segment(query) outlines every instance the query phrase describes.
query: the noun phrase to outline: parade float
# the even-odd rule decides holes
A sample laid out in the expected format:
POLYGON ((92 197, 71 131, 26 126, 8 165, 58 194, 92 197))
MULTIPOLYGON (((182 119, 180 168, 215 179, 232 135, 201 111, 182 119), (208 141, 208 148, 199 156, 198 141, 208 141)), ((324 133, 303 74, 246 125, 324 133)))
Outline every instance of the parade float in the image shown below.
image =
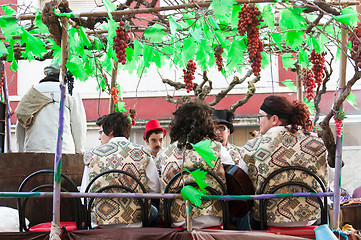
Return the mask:
MULTIPOLYGON (((0 136, 3 141, 1 159, 11 159, 10 128, 10 119, 12 115, 7 87, 6 64, 13 72, 18 70, 18 61, 41 61, 48 58, 61 65, 61 82, 62 98, 66 97, 65 88, 72 90, 74 79, 81 81, 97 80, 99 88, 111 95, 109 111, 129 112, 132 120, 136 121, 136 106, 126 109, 120 100, 121 86, 116 82, 119 70, 136 74, 141 79, 144 72, 151 68, 161 69, 174 67, 183 72, 183 79, 170 79, 159 72, 160 81, 172 87, 176 91, 184 89, 187 93, 180 97, 173 95, 163 96, 170 102, 177 104, 198 99, 204 100, 214 107, 237 85, 247 82, 248 89, 243 98, 230 105, 229 109, 233 111, 245 104, 256 94, 257 83, 273 76, 264 76, 262 71, 272 70, 272 57, 276 56, 281 59, 283 68, 294 71, 296 78, 282 83, 297 92, 297 100, 304 101, 314 113, 314 122, 318 134, 325 142, 328 152, 328 165, 335 169, 335 187, 333 192, 318 193, 317 197, 333 196, 332 229, 338 230, 340 213, 340 174, 342 167, 342 122, 346 116, 342 106, 346 99, 356 105, 351 89, 360 78, 361 57, 359 15, 356 2, 296 1, 233 1, 229 0, 180 2, 163 1, 161 6, 158 1, 129 1, 121 3, 104 0, 102 4, 104 11, 74 13, 67 2, 54 0, 45 4, 43 8, 32 11, 23 6, 15 9, 10 5, 2 5, 4 13, 0 18, 2 37, 0 42, 1 64, 1 99, 4 116, 0 130, 4 133, 0 136), (332 79, 339 79, 332 107, 320 120, 320 103, 328 90, 327 85, 332 79), (216 92, 211 88, 217 79, 209 79, 208 74, 212 69, 220 72, 225 79, 230 79, 228 87, 216 92), (334 118, 337 129, 335 134, 331 131, 330 122, 334 118), (68 71, 74 78, 65 77, 68 71), (339 69, 337 77, 333 73, 335 69, 339 69), (200 81, 196 72, 201 73, 200 81)), ((41 198, 53 197, 53 230, 49 237, 56 240, 61 235, 60 222, 60 198, 105 197, 101 194, 61 193, 60 175, 64 170, 62 162, 65 158, 61 154, 62 106, 59 110, 59 125, 58 148, 51 164, 54 168, 54 191, 18 193, 4 189, 0 194, 2 198, 36 197, 41 198)), ((289 197, 297 195, 291 193, 284 195, 235 196, 231 195, 214 197, 226 201, 269 198, 289 197)), ((171 198, 182 198, 179 194, 140 195, 136 194, 115 194, 110 197, 171 198)), ((79 230, 63 233, 63 237, 71 238, 72 234, 86 234, 88 239, 100 237, 101 230, 79 230)), ((157 233, 181 235, 186 238, 190 235, 176 230, 163 230, 157 233)), ((157 230, 144 228, 138 231, 145 235, 156 234, 157 230)), ((266 239, 265 233, 254 233, 252 237, 266 239)), ((196 238, 199 233, 188 226, 188 231, 196 238)), ((237 235, 250 234, 225 231, 221 234, 237 235)), ((308 193, 297 193, 301 198, 308 193)), ((132 230, 124 230, 124 236, 132 230)), ((217 240, 217 233, 212 233, 217 240)), ((210 196, 199 196, 204 199, 210 196)), ((19 233, 25 237, 27 233, 19 233)))

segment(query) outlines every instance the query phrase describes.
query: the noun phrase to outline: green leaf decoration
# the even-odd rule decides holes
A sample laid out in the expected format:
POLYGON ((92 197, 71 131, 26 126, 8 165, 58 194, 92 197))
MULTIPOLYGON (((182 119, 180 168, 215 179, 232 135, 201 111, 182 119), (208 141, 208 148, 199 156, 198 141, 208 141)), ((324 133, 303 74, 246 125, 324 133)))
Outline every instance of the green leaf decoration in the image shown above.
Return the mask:
POLYGON ((295 68, 294 64, 295 64, 297 60, 293 58, 292 53, 286 53, 282 55, 283 68, 284 67, 287 71, 288 69, 289 68, 295 68))
POLYGON ((303 68, 307 68, 309 64, 308 53, 305 51, 301 49, 300 51, 299 49, 299 56, 298 54, 299 58, 298 59, 300 64, 303 68))
POLYGON ((56 15, 59 17, 64 17, 71 18, 75 17, 74 13, 73 12, 67 13, 59 13, 55 12, 55 16, 56 15))
POLYGON ((278 48, 280 48, 280 50, 283 50, 283 48, 281 44, 282 42, 282 34, 280 33, 270 33, 271 36, 275 43, 277 44, 278 48))
POLYGON ((214 157, 214 152, 212 148, 210 147, 211 145, 211 140, 203 140, 205 141, 201 141, 195 144, 190 143, 196 152, 212 167, 214 167, 214 163, 211 161, 215 161, 217 160, 215 156, 214 157))
POLYGON ((335 111, 335 116, 338 120, 342 120, 347 119, 346 114, 342 109, 338 109, 340 110, 335 111))
POLYGON ((161 42, 163 37, 167 35, 168 34, 164 32, 164 27, 159 24, 155 24, 152 26, 147 28, 144 32, 144 37, 154 43, 155 42, 161 42))
POLYGON ((189 173, 190 173, 199 187, 202 193, 206 194, 206 188, 210 185, 205 181, 207 172, 200 170, 202 169, 198 169, 196 170, 191 172, 187 169, 184 169, 189 173))
POLYGON ((233 7, 231 19, 231 27, 233 28, 237 28, 239 19, 238 16, 239 12, 241 9, 241 5, 237 4, 238 5, 234 5, 233 7))
POLYGON ((214 30, 220 29, 217 23, 213 17, 211 16, 209 17, 206 18, 206 19, 213 29, 214 30))
POLYGON ((38 57, 41 58, 43 54, 47 52, 45 46, 45 45, 40 39, 40 38, 35 37, 29 33, 29 32, 22 28, 21 27, 22 32, 20 36, 21 36, 23 41, 26 42, 25 51, 25 55, 28 55, 29 57, 29 53, 33 54, 33 55, 38 57))
POLYGON ((355 109, 358 110, 360 109, 356 106, 358 105, 356 101, 356 95, 351 92, 350 93, 346 98, 347 102, 355 109))
POLYGON ((301 15, 301 13, 303 13, 304 8, 298 7, 294 7, 292 8, 287 8, 283 9, 280 13, 279 27, 281 31, 292 29, 298 30, 301 29, 307 24, 301 15))
POLYGON ((263 11, 261 13, 262 18, 265 24, 271 32, 274 29, 275 25, 275 17, 273 12, 271 8, 272 5, 271 4, 267 4, 263 9, 263 11))
POLYGON ((220 16, 227 14, 232 10, 234 0, 213 0, 209 8, 211 10, 213 9, 215 17, 220 16))
POLYGON ((192 36, 195 40, 195 41, 199 43, 203 40, 204 40, 204 33, 201 29, 195 28, 197 29, 190 29, 190 31, 189 31, 192 36))
POLYGON ((341 14, 337 16, 332 15, 330 16, 339 22, 347 25, 352 27, 356 25, 356 23, 360 21, 358 18, 358 12, 354 9, 350 7, 348 7, 340 10, 340 12, 341 14))
POLYGON ((209 46, 210 45, 207 45, 206 41, 201 41, 201 42, 195 56, 198 63, 198 65, 201 69, 202 71, 207 69, 208 56, 207 51, 209 51, 211 50, 209 46))
POLYGON ((112 12, 116 10, 116 7, 112 1, 107 0, 103 0, 103 2, 105 6, 106 10, 108 14, 108 16, 112 21, 113 19, 113 17, 111 13, 112 12))
POLYGON ((227 68, 230 70, 228 71, 234 70, 232 69, 238 65, 236 64, 242 63, 244 60, 244 52, 247 51, 247 47, 243 39, 245 38, 243 37, 239 37, 237 36, 233 38, 232 44, 228 53, 227 58, 228 62, 227 63, 227 68))
POLYGON ((286 34, 286 44, 290 46, 292 50, 294 50, 301 46, 304 41, 304 33, 303 31, 299 31, 293 30, 295 31, 288 31, 286 34))
POLYGON ((261 69, 265 69, 270 63, 270 55, 268 54, 264 51, 261 52, 262 57, 261 64, 261 69))
POLYGON ((320 52, 323 52, 325 48, 326 43, 328 42, 328 38, 323 34, 320 34, 319 39, 318 37, 318 41, 320 48, 320 52))
POLYGON ((0 40, 0 56, 1 58, 4 54, 7 55, 8 53, 8 51, 4 43, 2 43, 4 42, 0 40))
POLYGON ((217 30, 215 31, 215 35, 218 41, 217 43, 219 42, 224 49, 227 48, 228 44, 229 46, 229 41, 227 40, 225 35, 221 32, 223 31, 217 30))
POLYGON ((76 56, 71 59, 71 60, 67 62, 65 66, 66 66, 69 71, 74 75, 74 77, 80 80, 85 80, 86 78, 83 71, 83 65, 82 60, 78 57, 76 56))
POLYGON ((296 87, 291 79, 287 79, 281 82, 293 92, 297 92, 297 88, 296 87))
POLYGON ((194 205, 198 207, 200 207, 202 202, 201 199, 202 195, 203 196, 205 195, 200 191, 196 189, 193 186, 187 185, 181 189, 181 193, 183 197, 184 200, 190 199, 188 200, 194 205))
POLYGON ((2 9, 5 13, 7 15, 15 15, 17 14, 16 10, 15 10, 11 7, 7 5, 3 5, 2 8, 2 9))
POLYGON ((185 62, 189 62, 187 61, 193 59, 193 58, 198 48, 198 46, 192 38, 186 39, 188 40, 183 41, 183 49, 182 53, 183 61, 185 62))
POLYGON ((34 21, 36 26, 42 34, 48 34, 49 32, 49 31, 46 25, 42 22, 41 17, 41 12, 37 12, 35 17, 35 21, 34 21))
POLYGON ((0 26, 1 30, 5 37, 6 42, 7 41, 9 41, 12 39, 12 35, 16 35, 17 31, 19 28, 18 24, 17 26, 17 22, 16 18, 9 16, 1 16, 0 19, 0 26))
POLYGON ((182 29, 181 25, 176 22, 172 17, 171 15, 168 16, 170 27, 171 34, 174 38, 176 32, 178 31, 176 30, 180 30, 182 29))
POLYGON ((87 47, 91 47, 92 45, 92 44, 86 35, 82 26, 79 26, 78 30, 79 32, 80 41, 87 47))
POLYGON ((318 42, 314 36, 312 36, 311 39, 312 44, 313 48, 317 53, 321 53, 321 48, 318 42))
POLYGON ((134 43, 134 57, 135 59, 139 59, 139 56, 142 55, 143 51, 143 44, 137 40, 135 38, 134 43))

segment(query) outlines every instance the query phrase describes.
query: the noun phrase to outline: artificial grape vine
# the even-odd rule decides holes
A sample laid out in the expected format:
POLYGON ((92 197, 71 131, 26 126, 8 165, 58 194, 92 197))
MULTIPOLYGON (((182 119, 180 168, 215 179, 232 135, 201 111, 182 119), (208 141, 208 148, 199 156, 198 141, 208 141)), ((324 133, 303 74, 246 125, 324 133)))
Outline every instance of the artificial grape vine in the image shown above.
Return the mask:
POLYGON ((301 78, 304 86, 306 90, 306 96, 305 96, 308 102, 310 102, 313 98, 314 100, 315 92, 314 94, 314 89, 316 86, 315 82, 315 78, 314 78, 312 70, 307 69, 303 68, 302 71, 302 76, 301 78))
POLYGON ((114 104, 117 105, 119 101, 119 95, 118 97, 119 93, 119 89, 115 87, 114 86, 111 90, 111 94, 114 104))
POLYGON ((361 68, 361 55, 359 51, 360 40, 359 40, 361 37, 361 26, 357 27, 356 26, 353 30, 353 33, 350 33, 349 40, 351 41, 352 47, 351 56, 359 68, 361 68))
POLYGON ((136 125, 135 124, 136 116, 136 110, 134 109, 129 109, 130 119, 131 117, 132 122, 132 126, 136 125))
POLYGON ((218 67, 218 71, 222 71, 223 66, 222 65, 223 57, 222 59, 223 48, 220 46, 216 46, 214 49, 214 55, 216 59, 216 63, 218 67))
POLYGON ((315 80, 315 83, 319 86, 321 85, 323 76, 322 75, 324 69, 325 57, 324 59, 325 53, 326 52, 322 52, 321 55, 314 50, 313 49, 309 58, 310 62, 313 64, 312 69, 315 80))
POLYGON ((261 13, 257 7, 253 4, 243 4, 240 12, 239 13, 239 20, 237 30, 242 37, 247 32, 248 50, 249 57, 251 64, 252 70, 255 76, 258 76, 261 70, 261 63, 262 57, 261 53, 263 50, 263 44, 259 38, 259 25, 262 20, 261 13))
POLYGON ((127 58, 126 60, 126 55, 125 50, 126 52, 126 47, 128 46, 126 42, 129 38, 128 32, 130 32, 130 30, 126 31, 124 28, 124 22, 122 21, 119 22, 119 27, 117 27, 116 32, 117 36, 113 38, 115 50, 118 61, 120 63, 123 65, 125 65, 127 58))
POLYGON ((184 76, 184 80, 186 87, 187 93, 188 93, 193 90, 193 81, 195 78, 194 76, 196 68, 196 64, 193 60, 189 60, 187 65, 185 70, 184 68, 183 70, 184 76))

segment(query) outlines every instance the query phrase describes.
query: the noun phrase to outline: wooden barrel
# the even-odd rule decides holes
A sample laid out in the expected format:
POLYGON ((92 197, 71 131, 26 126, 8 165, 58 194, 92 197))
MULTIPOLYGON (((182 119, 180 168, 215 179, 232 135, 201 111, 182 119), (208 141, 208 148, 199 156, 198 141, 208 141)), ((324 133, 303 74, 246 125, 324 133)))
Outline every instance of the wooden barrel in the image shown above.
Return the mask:
MULTIPOLYGON (((0 192, 17 192, 20 185, 27 176, 36 171, 44 169, 54 169, 54 162, 55 154, 51 153, 0 153, 0 167, 1 171, 0 178, 0 192)), ((38 198, 29 200, 26 206, 26 216, 30 222, 30 226, 32 226, 45 221, 51 221, 52 211, 52 199, 40 199, 38 198)), ((84 167, 82 154, 62 154, 62 172, 70 177, 78 187, 80 186, 84 167)), ((6 206, 14 208, 17 208, 17 202, 16 198, 0 198, 0 206, 6 206)), ((74 219, 74 211, 70 210, 61 213, 62 222, 66 220, 70 221, 74 219)), ((33 186, 44 184, 42 179, 32 181, 33 186)), ((52 182, 52 176, 48 175, 46 181, 47 183, 52 182)), ((62 207, 67 205, 65 202, 62 207)), ((68 201, 72 199, 64 199, 68 201)))

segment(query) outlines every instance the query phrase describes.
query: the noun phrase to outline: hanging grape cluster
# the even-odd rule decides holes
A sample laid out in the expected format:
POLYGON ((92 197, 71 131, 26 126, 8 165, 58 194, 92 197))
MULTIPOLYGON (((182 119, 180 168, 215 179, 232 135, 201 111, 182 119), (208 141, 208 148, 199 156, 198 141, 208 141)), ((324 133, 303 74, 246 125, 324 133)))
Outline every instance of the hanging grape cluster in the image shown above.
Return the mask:
POLYGON ((315 78, 314 78, 312 70, 307 69, 303 68, 302 71, 302 79, 301 77, 304 86, 306 90, 306 96, 305 96, 308 102, 310 102, 313 98, 314 100, 315 92, 314 94, 314 89, 316 86, 315 82, 315 78))
POLYGON ((255 76, 258 76, 261 69, 261 63, 262 57, 261 53, 263 50, 263 44, 259 38, 259 25, 262 20, 261 13, 257 7, 253 4, 243 4, 238 16, 239 16, 239 20, 237 30, 242 37, 247 31, 248 51, 249 57, 251 64, 252 70, 255 76))
POLYGON ((320 54, 315 51, 316 50, 312 50, 311 54, 309 58, 310 62, 313 64, 312 69, 315 80, 315 83, 319 86, 321 85, 322 81, 322 74, 324 70, 324 66, 325 60, 324 55, 325 57, 325 52, 323 52, 320 54))
POLYGON ((193 60, 189 60, 187 65, 185 70, 184 68, 183 70, 184 76, 184 80, 186 87, 187 93, 188 93, 193 90, 193 81, 195 78, 194 76, 196 68, 196 64, 193 60))
POLYGON ((335 122, 336 130, 335 132, 337 137, 341 138, 342 137, 343 127, 343 120, 339 119, 337 115, 339 114, 334 113, 333 116, 335 122))
POLYGON ((111 90, 111 94, 114 104, 117 105, 119 101, 119 95, 118 97, 119 93, 119 89, 115 87, 114 86, 111 90))
POLYGON ((125 53, 127 45, 126 42, 127 41, 129 37, 128 32, 130 32, 130 30, 126 31, 123 26, 124 26, 124 22, 122 21, 119 22, 119 27, 117 27, 116 32, 117 36, 113 38, 116 55, 117 59, 118 57, 118 62, 122 64, 123 65, 125 65, 126 61, 126 53, 125 53))
POLYGON ((216 59, 216 63, 218 67, 218 71, 222 71, 223 66, 222 65, 223 57, 222 59, 223 48, 219 45, 220 46, 216 46, 214 49, 214 55, 216 59))
POLYGON ((354 60, 359 68, 361 68, 361 55, 358 51, 359 46, 360 44, 359 40, 361 37, 361 26, 357 27, 356 27, 353 29, 354 33, 350 33, 349 40, 351 41, 352 45, 352 49, 351 56, 354 60))
POLYGON ((134 109, 129 109, 129 113, 132 121, 132 126, 136 125, 135 124, 136 116, 136 110, 134 109))

